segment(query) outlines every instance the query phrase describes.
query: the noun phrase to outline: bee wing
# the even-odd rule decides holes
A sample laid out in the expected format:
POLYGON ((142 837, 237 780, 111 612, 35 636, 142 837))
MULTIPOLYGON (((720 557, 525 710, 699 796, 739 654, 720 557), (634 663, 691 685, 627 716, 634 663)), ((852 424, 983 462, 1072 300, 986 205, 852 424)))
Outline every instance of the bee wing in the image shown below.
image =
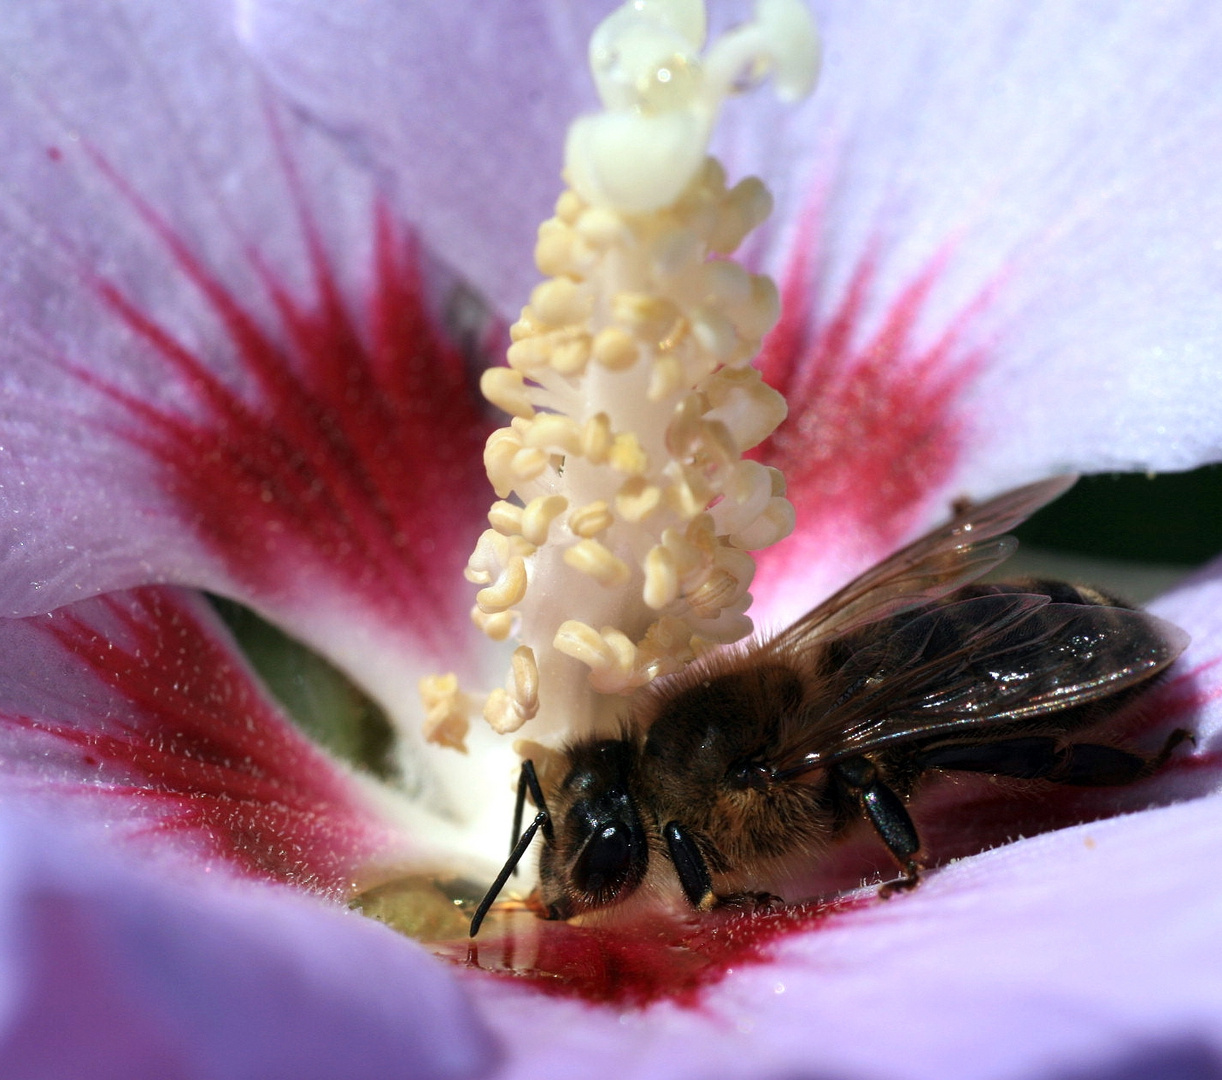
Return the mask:
POLYGON ((1013 553, 1018 541, 1004 534, 1073 485, 1078 477, 1067 474, 1016 489, 984 503, 965 508, 944 525, 937 528, 870 569, 766 644, 766 651, 801 649, 942 597, 987 573, 1013 553))
POLYGON ((894 632, 859 649, 827 680, 824 700, 801 733, 804 745, 784 754, 775 775, 782 779, 890 744, 926 738, 944 732, 1029 719, 1110 695, 1150 677, 1170 664, 1189 642, 1185 632, 1145 612, 1099 605, 1052 603, 1042 595, 1004 593, 958 601, 915 616, 894 632))

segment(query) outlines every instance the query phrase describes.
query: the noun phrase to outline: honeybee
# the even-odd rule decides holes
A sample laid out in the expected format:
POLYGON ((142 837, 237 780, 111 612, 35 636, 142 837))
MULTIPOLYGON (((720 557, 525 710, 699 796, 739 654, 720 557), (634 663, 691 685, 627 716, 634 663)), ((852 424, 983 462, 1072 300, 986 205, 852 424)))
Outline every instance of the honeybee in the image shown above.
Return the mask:
POLYGON ((548 918, 564 919, 622 903, 652 875, 673 874, 693 909, 751 901, 753 885, 793 856, 814 858, 864 817, 870 822, 902 872, 884 893, 918 884, 922 844, 905 803, 929 770, 957 770, 1070 785, 1123 785, 1154 772, 1188 733, 1175 731, 1154 755, 1074 737, 1095 727, 1141 691, 1181 653, 1189 638, 1180 628, 1089 588, 1042 580, 987 585, 976 580, 1006 559, 1018 544, 1007 532, 1074 482, 1069 476, 1026 486, 977 506, 962 507, 951 520, 874 567, 770 640, 718 652, 638 693, 620 738, 585 738, 568 745, 542 784, 531 760, 522 763, 510 857, 471 919, 472 936, 537 833, 543 834, 537 901, 548 918), (521 823, 527 793, 539 810, 524 832, 521 823))

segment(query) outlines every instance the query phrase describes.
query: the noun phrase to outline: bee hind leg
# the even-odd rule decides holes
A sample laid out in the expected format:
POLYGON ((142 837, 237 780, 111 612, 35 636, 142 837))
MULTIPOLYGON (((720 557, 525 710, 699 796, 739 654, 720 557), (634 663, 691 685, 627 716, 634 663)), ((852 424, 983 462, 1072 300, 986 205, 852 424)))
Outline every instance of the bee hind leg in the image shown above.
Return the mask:
POLYGON ((922 769, 932 768, 979 772, 1022 779, 1042 779, 1071 786, 1122 786, 1148 776, 1162 766, 1176 747, 1193 736, 1185 730, 1178 729, 1169 735, 1160 751, 1152 756, 1101 744, 1085 743, 1063 744, 1051 736, 1031 736, 1000 740, 983 744, 951 744, 926 749, 916 757, 922 769))

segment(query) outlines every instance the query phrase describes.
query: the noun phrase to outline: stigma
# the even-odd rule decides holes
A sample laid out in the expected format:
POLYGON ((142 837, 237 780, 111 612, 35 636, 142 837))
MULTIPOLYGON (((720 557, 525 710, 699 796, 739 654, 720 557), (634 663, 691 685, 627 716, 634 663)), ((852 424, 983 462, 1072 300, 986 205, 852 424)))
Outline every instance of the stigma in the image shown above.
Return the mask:
MULTIPOLYGON (((485 371, 480 388, 511 420, 488 439, 484 462, 496 497, 465 574, 478 587, 472 619, 494 641, 517 640, 505 685, 487 696, 482 714, 497 733, 523 732, 543 743, 618 725, 624 696, 660 676, 677 672, 703 651, 748 636, 753 553, 787 536, 794 524, 782 474, 743 456, 773 431, 787 413, 783 398, 764 383, 750 363, 780 313, 775 283, 729 258, 771 210, 771 195, 756 177, 732 183, 706 148, 720 103, 731 92, 771 74, 781 94, 792 97, 810 90, 818 67, 818 42, 808 14, 796 0, 762 0, 753 21, 728 33, 700 56, 705 34, 703 6, 689 0, 636 0, 618 9, 594 32, 590 63, 605 110, 574 122, 566 146, 566 189, 539 230, 534 259, 543 279, 513 326, 506 366, 485 371)), ((448 704, 435 701, 448 741, 462 740, 448 704)))

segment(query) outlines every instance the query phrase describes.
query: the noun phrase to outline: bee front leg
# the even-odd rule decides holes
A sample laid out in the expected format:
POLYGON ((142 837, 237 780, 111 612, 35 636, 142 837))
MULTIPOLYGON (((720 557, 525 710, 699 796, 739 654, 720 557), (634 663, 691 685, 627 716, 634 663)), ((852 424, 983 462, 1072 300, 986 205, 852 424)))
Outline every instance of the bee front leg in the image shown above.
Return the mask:
POLYGON ((673 821, 664 826, 663 835, 685 896, 695 909, 704 912, 711 910, 717 901, 712 886, 711 875, 703 855, 694 839, 680 823, 673 821))
POLYGON ((838 778, 855 793, 865 814, 888 849, 906 875, 902 879, 885 884, 879 891, 879 896, 885 898, 898 891, 911 889, 919 883, 920 868, 915 857, 920 849, 920 841, 913 822, 899 796, 880 778, 877 768, 868 759, 857 757, 838 762, 833 768, 838 778))

